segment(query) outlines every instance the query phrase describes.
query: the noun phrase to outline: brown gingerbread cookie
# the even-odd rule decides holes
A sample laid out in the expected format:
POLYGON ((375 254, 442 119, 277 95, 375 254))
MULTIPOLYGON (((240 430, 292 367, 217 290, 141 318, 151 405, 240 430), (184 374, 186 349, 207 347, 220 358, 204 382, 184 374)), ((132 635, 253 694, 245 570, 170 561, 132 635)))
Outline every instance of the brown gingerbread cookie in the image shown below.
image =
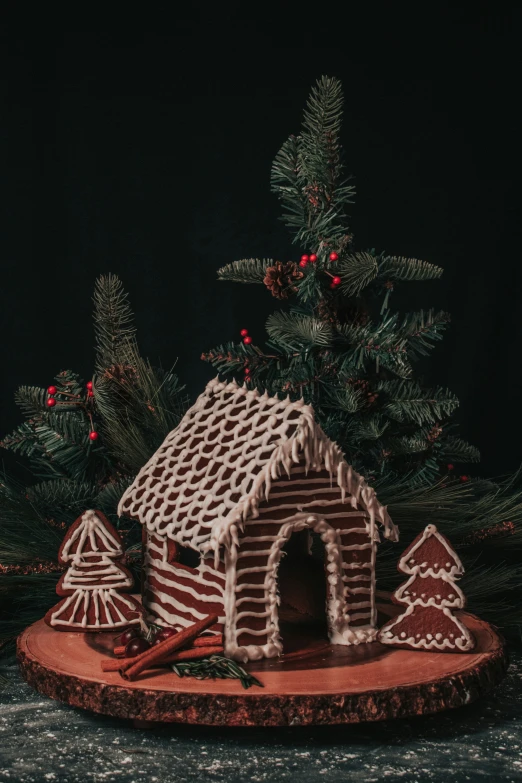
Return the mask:
POLYGON ((434 525, 428 525, 404 552, 398 563, 398 570, 402 573, 410 574, 410 578, 397 589, 392 597, 393 602, 407 606, 405 612, 388 622, 381 628, 378 638, 383 644, 412 649, 454 652, 467 652, 474 648, 475 641, 468 629, 453 613, 452 609, 462 609, 465 604, 465 597, 455 580, 464 573, 463 565, 446 537, 439 533, 434 525))
POLYGON ((131 573, 117 561, 123 556, 122 542, 117 532, 101 512, 88 510, 70 526, 59 551, 59 562, 70 564, 67 570, 60 578, 56 591, 63 599, 45 615, 45 622, 56 630, 97 631, 119 629, 138 622, 142 612, 140 604, 132 597, 120 593, 132 589, 133 581, 131 573))

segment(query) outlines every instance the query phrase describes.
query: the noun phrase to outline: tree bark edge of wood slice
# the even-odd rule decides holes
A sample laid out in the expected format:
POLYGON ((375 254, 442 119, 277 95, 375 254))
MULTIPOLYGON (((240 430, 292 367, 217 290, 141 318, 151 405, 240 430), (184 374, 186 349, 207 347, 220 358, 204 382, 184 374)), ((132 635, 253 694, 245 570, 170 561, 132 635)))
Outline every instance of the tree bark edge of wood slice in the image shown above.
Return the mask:
POLYGON ((313 651, 297 650, 280 661, 265 661, 245 666, 263 682, 264 688, 253 687, 245 691, 237 680, 200 680, 180 678, 168 668, 129 684, 114 673, 102 673, 100 663, 111 647, 101 647, 107 634, 55 633, 41 620, 22 632, 17 643, 17 654, 22 675, 29 684, 43 694, 76 707, 140 723, 180 723, 221 726, 300 726, 360 723, 431 714, 469 704, 492 690, 506 675, 508 663, 504 642, 492 627, 464 611, 461 616, 477 638, 477 649, 466 654, 416 652, 389 648, 377 642, 352 648, 334 647, 326 642, 313 651))

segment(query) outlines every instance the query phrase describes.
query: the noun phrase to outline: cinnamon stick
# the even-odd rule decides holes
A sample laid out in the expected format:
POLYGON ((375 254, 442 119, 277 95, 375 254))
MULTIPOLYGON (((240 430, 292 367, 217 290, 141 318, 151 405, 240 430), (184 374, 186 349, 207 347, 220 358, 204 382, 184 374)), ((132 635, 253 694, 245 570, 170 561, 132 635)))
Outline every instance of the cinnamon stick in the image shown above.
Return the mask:
POLYGON ((113 651, 114 655, 118 657, 123 657, 125 653, 126 645, 121 645, 123 646, 116 646, 113 651))
MULTIPOLYGON (((154 665, 165 666, 180 661, 196 660, 208 657, 212 655, 219 655, 223 653, 223 647, 219 645, 205 647, 199 646, 175 652, 154 665)), ((135 662, 135 658, 128 658, 126 659, 105 659, 101 661, 101 668, 103 672, 111 672, 120 671, 122 664, 135 662)))
POLYGON ((129 664, 125 663, 120 669, 121 676, 125 679, 134 680, 141 672, 150 667, 156 665, 167 657, 167 656, 191 642, 205 630, 218 622, 218 616, 215 614, 211 614, 180 632, 132 659, 123 659, 130 662, 129 664))
POLYGON ((223 645, 223 634, 216 634, 214 635, 210 635, 200 636, 194 639, 192 643, 192 647, 221 646, 223 645))

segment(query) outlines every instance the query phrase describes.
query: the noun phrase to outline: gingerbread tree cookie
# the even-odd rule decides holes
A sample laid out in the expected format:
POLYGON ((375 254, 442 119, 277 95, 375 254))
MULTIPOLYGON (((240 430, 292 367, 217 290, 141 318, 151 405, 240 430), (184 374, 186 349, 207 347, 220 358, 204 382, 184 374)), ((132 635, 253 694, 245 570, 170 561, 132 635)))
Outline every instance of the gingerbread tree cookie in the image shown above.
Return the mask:
POLYGON ((122 595, 120 591, 129 591, 133 585, 132 574, 117 561, 123 556, 122 542, 117 532, 100 511, 88 510, 72 524, 62 543, 58 557, 60 563, 70 565, 59 581, 55 592, 64 598, 45 615, 45 622, 56 630, 99 631, 119 629, 139 622, 142 610, 140 604, 132 596, 122 595))
POLYGON ((400 586, 393 595, 394 603, 407 605, 406 611, 383 626, 378 637, 383 644, 412 649, 463 652, 473 649, 475 643, 473 637, 461 621, 454 615, 452 610, 464 608, 465 597, 455 580, 464 574, 463 565, 446 537, 439 533, 434 525, 428 525, 404 552, 398 564, 399 572, 411 575, 409 580, 400 586))

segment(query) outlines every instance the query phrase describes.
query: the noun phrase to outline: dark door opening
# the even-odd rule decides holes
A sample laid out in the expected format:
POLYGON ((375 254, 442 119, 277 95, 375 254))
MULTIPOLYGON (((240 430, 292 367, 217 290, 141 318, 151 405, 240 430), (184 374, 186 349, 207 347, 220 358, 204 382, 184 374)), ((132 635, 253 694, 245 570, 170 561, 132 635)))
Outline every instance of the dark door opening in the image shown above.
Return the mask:
POLYGON ((278 570, 278 585, 280 598, 279 613, 279 625, 285 654, 295 649, 302 649, 318 642, 325 642, 328 638, 327 615, 327 575, 325 567, 325 547, 320 538, 306 529, 292 534, 283 548, 278 570))

